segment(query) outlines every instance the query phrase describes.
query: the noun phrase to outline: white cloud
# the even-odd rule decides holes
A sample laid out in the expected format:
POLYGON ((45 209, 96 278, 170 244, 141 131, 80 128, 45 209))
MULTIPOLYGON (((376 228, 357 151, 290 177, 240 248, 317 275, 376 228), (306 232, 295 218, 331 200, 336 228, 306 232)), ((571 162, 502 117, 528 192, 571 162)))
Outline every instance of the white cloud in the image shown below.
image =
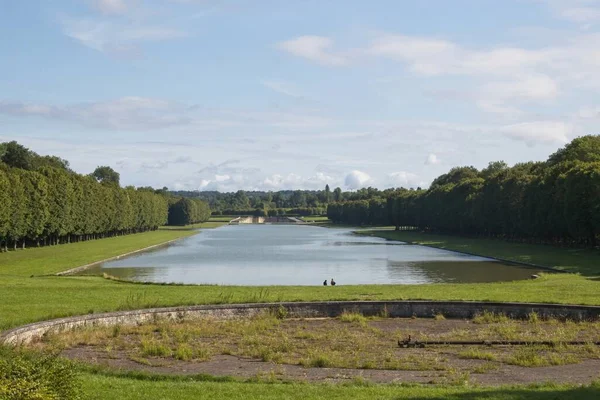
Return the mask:
POLYGON ((426 165, 435 165, 440 163, 440 161, 435 153, 430 153, 427 158, 425 162, 426 165))
POLYGON ((537 121, 535 122, 528 122, 510 125, 500 128, 500 132, 513 139, 523 141, 531 146, 539 143, 544 144, 563 144, 569 142, 569 136, 573 131, 573 127, 566 123, 554 121, 537 121))
POLYGON ((281 81, 277 80, 265 80, 260 82, 266 87, 276 92, 292 97, 297 98, 302 97, 298 89, 293 85, 288 82, 281 81))
POLYGON ((133 23, 129 21, 99 19, 95 18, 85 18, 81 19, 63 16, 60 20, 65 35, 76 40, 85 46, 101 52, 119 55, 139 55, 139 45, 146 42, 151 42, 168 40, 186 37, 186 33, 178 29, 161 26, 158 25, 133 23))
POLYGON ((116 130, 132 130, 139 131, 181 127, 186 127, 204 131, 211 131, 242 126, 247 127, 267 127, 293 129, 309 129, 324 128, 332 123, 329 119, 307 113, 258 111, 248 110, 211 109, 158 99, 135 96, 129 96, 105 101, 63 105, 30 104, 0 100, 0 114, 25 117, 41 117, 54 120, 74 122, 86 127, 116 130))
POLYGON ((583 27, 587 27, 586 24, 593 23, 600 21, 600 0, 533 0, 537 2, 546 4, 552 11, 556 17, 575 23, 584 24, 583 27))
POLYGON ((372 179, 367 173, 357 170, 352 171, 346 176, 344 182, 347 189, 354 190, 363 188, 373 183, 372 179))
POLYGON ((341 55, 331 52, 331 48, 334 42, 329 38, 320 36, 301 36, 294 39, 278 43, 277 47, 282 50, 299 57, 305 58, 323 65, 330 66, 341 66, 347 64, 347 59, 341 55))
POLYGON ((127 11, 128 7, 125 0, 94 0, 94 5, 97 9, 103 13, 108 14, 121 14, 127 11))
POLYGON ((582 108, 577 112, 574 114, 575 118, 586 119, 600 119, 600 106, 587 106, 582 108))
POLYGON ((425 186, 423 181, 415 174, 409 172, 403 171, 399 171, 387 175, 386 187, 396 187, 415 188, 421 186, 425 186))

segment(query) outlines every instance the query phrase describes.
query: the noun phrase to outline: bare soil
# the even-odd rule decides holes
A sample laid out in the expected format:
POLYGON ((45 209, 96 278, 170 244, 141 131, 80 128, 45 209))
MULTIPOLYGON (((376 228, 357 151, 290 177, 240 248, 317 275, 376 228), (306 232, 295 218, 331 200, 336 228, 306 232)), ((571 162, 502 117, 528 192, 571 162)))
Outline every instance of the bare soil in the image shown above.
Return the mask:
POLYGON ((518 338, 545 340, 600 340, 600 323, 582 323, 507 321, 475 322, 468 320, 401 319, 380 318, 345 323, 337 319, 286 320, 273 322, 259 321, 259 328, 251 323, 241 326, 228 322, 221 326, 219 321, 190 321, 182 324, 143 326, 117 332, 98 327, 100 333, 78 332, 65 333, 70 339, 53 338, 40 346, 60 345, 64 357, 120 370, 131 370, 170 375, 192 375, 203 374, 251 379, 321 382, 342 382, 362 380, 378 383, 398 383, 403 382, 449 384, 462 384, 466 382, 488 386, 550 382, 580 384, 587 384, 600 378, 600 349, 596 346, 560 346, 553 348, 535 346, 525 349, 521 346, 430 346, 423 348, 399 348, 397 341, 410 335, 415 340, 482 340, 518 338), (202 356, 195 355, 184 361, 175 356, 178 344, 175 337, 185 341, 186 346, 210 348, 211 352, 202 356), (171 345, 172 353, 160 356, 142 352, 140 343, 149 338, 171 345), (322 355, 329 362, 320 365, 312 360, 322 355), (287 343, 280 354, 276 352, 283 342, 287 343), (538 359, 547 360, 536 366, 538 359), (264 355, 265 349, 274 351, 264 355), (189 338, 182 333, 190 334, 194 339, 189 338), (524 361, 515 362, 520 356, 524 361))

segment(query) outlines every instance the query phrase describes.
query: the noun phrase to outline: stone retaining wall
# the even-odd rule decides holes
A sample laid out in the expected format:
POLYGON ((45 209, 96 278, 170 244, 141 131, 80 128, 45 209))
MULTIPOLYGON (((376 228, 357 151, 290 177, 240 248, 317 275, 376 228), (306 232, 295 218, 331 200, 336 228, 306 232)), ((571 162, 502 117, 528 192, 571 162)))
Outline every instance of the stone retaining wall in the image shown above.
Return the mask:
POLYGON ((225 319, 250 317, 265 310, 272 310, 288 317, 337 317, 345 311, 358 312, 366 316, 383 315, 408 318, 413 317, 430 318, 440 313, 447 318, 468 319, 485 311, 504 314, 513 318, 526 318, 528 314, 535 312, 542 318, 555 318, 575 320, 596 320, 600 318, 600 306, 559 305, 555 304, 473 302, 448 301, 358 301, 354 302, 309 302, 209 305, 181 307, 158 308, 85 315, 40 322, 22 326, 3 332, 0 336, 0 344, 18 345, 25 344, 40 338, 47 333, 55 333, 80 327, 97 326, 132 325, 164 319, 176 321, 207 317, 225 319))

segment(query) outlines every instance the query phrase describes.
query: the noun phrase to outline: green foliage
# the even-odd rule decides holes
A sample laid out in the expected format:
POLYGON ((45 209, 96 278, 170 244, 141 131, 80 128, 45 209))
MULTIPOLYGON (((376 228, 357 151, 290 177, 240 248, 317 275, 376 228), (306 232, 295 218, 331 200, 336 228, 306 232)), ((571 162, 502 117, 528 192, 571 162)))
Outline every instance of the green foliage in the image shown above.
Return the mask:
MULTIPOLYGON (((168 198, 161 192, 157 193, 152 189, 143 188, 135 189, 130 187, 123 189, 119 187, 119 175, 109 167, 100 167, 90 176, 78 175, 68 169, 68 162, 56 157, 37 155, 15 142, 3 143, 2 159, 5 163, 0 163, 0 248, 6 251, 10 243, 15 250, 19 244, 24 249, 27 244, 44 245, 86 240, 154 230, 167 222, 168 208, 168 198)), ((209 211, 203 207, 202 215, 210 215, 209 211)))
POLYGON ((80 398, 80 385, 74 365, 53 355, 38 354, 34 353, 22 352, 7 348, 0 348, 0 399, 21 400, 47 400, 76 399, 80 398))
POLYGON ((112 169, 111 167, 107 166, 98 166, 91 175, 99 182, 102 183, 111 184, 119 186, 120 182, 120 174, 112 169))
POLYGON ((205 222, 210 218, 211 212, 207 203, 201 200, 182 197, 176 201, 172 201, 168 210, 168 225, 177 225, 181 226, 205 222))

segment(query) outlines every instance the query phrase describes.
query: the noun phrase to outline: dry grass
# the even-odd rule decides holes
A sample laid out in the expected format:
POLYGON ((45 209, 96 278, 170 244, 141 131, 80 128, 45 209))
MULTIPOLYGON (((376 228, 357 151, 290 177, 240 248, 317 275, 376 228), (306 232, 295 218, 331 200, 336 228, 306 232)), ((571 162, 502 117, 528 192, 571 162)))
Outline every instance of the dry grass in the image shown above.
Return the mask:
MULTIPOLYGON (((280 312, 265 312, 252 318, 235 320, 198 319, 194 320, 162 321, 136 326, 122 326, 107 328, 85 328, 48 336, 39 346, 60 349, 89 344, 112 355, 122 351, 138 362, 156 362, 160 359, 174 359, 200 362, 220 354, 254 358, 266 362, 323 368, 329 367, 364 369, 413 370, 443 371, 447 374, 454 370, 454 362, 459 359, 488 361, 483 365, 463 370, 481 374, 502 364, 532 367, 576 363, 584 359, 600 357, 600 349, 591 343, 587 346, 513 347, 496 347, 491 349, 474 346, 467 348, 455 346, 430 346, 424 349, 400 349, 395 342, 410 335, 417 340, 473 340, 506 339, 561 341, 575 339, 592 340, 600 335, 600 323, 584 322, 579 323, 535 320, 517 321, 491 314, 478 316, 478 323, 456 323, 435 318, 428 320, 369 318, 357 313, 345 312, 338 319, 314 320, 281 319, 280 312), (434 328, 438 323, 458 327, 451 330, 434 328), (431 327, 423 332, 424 325, 431 327)), ((455 379, 462 380, 461 371, 454 371, 455 379)))

